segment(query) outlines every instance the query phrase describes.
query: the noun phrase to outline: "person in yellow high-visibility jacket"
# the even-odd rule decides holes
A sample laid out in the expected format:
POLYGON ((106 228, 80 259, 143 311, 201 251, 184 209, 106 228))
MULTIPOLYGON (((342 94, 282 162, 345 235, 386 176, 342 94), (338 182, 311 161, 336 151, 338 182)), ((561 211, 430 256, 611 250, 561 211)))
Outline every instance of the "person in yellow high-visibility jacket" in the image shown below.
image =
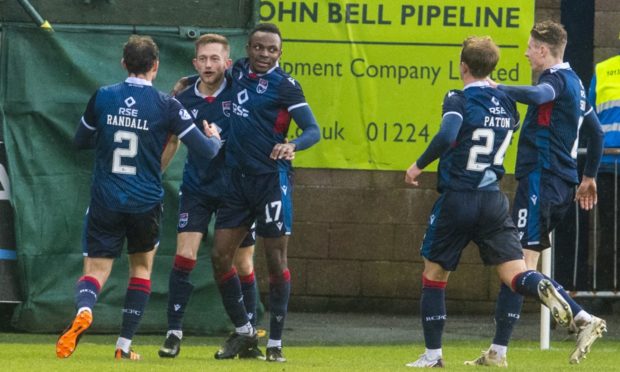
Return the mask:
MULTIPOLYGON (((598 115, 604 134, 604 154, 602 158, 598 174, 599 198, 600 244, 597 256, 596 277, 595 290, 618 290, 618 257, 614 257, 614 246, 620 247, 620 238, 614 239, 614 229, 620 228, 620 214, 614 205, 618 205, 615 195, 615 187, 620 191, 620 151, 620 53, 597 64, 589 89, 589 100, 598 115), (617 149, 617 154, 612 154, 610 149, 617 149), (614 213, 619 215, 614 219, 614 213)), ((605 302, 600 310, 605 311, 611 311, 610 301, 605 302)))

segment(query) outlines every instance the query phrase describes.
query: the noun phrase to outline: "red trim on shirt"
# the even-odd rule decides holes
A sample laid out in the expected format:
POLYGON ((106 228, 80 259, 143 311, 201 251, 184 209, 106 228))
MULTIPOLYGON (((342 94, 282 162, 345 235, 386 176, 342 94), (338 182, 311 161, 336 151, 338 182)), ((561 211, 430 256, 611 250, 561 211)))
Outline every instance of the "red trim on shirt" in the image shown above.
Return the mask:
POLYGON ((285 109, 280 109, 277 117, 274 124, 274 131, 279 134, 284 133, 287 131, 290 123, 291 117, 287 110, 285 109))
POLYGON ((538 106, 538 125, 547 127, 550 126, 551 122, 551 116, 553 109, 554 105, 554 101, 550 101, 550 102, 545 103, 538 106))

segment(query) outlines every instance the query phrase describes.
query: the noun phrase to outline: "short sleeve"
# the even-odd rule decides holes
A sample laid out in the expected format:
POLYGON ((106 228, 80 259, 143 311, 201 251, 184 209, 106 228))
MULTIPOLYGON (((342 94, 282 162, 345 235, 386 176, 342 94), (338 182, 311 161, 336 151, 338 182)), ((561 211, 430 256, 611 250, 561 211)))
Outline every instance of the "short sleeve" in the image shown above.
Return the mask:
POLYGON ((564 81, 559 73, 544 73, 539 80, 538 85, 542 84, 546 84, 552 87, 554 91, 554 97, 558 97, 563 90, 565 85, 564 81))
POLYGON ((465 115, 465 98, 463 92, 458 90, 450 90, 445 96, 442 105, 442 117, 448 113, 455 113, 460 115, 462 119, 465 115))
POLYGON ((96 103, 96 98, 99 91, 96 91, 89 100, 82 118, 83 122, 90 128, 96 128, 97 124, 96 103))
POLYGON ((291 77, 286 77, 280 85, 279 90, 279 100, 282 106, 287 108, 288 112, 289 111, 299 106, 307 104, 303 91, 298 81, 297 81, 291 77))
POLYGON ((172 97, 169 97, 169 103, 168 116, 170 124, 170 132, 181 138, 185 135, 192 126, 194 126, 193 119, 189 112, 186 110, 178 100, 172 97))

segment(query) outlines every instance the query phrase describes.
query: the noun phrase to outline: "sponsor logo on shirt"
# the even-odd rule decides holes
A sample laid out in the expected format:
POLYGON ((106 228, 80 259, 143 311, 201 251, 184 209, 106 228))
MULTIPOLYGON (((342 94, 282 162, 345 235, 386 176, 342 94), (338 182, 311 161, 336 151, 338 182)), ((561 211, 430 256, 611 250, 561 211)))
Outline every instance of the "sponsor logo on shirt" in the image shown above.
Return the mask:
POLYGON ((243 117, 248 117, 249 113, 250 112, 246 109, 242 107, 243 103, 247 102, 249 98, 249 96, 246 89, 241 90, 237 95, 237 100, 238 104, 233 102, 232 107, 232 111, 237 115, 243 117))
POLYGON ((185 109, 181 109, 179 112, 179 116, 184 120, 191 120, 192 118, 189 113, 185 109))
POLYGON ((125 103, 127 107, 129 107, 133 106, 136 102, 134 98, 130 96, 124 100, 124 104, 125 103))

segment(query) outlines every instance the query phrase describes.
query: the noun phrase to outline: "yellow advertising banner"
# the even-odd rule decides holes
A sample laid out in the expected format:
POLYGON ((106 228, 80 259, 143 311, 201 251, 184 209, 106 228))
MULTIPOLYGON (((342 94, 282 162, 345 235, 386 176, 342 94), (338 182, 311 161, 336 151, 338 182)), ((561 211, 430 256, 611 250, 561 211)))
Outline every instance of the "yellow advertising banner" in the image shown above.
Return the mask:
MULTIPOLYGON (((491 77, 499 82, 516 85, 531 84, 530 66, 524 56, 530 29, 534 21, 534 0, 499 1, 495 0, 390 0, 344 1, 264 0, 259 2, 260 21, 278 24, 282 32, 283 48, 280 67, 299 81, 321 128, 322 140, 312 148, 298 153, 294 162, 295 167, 390 170, 405 170, 425 149, 440 125, 442 97, 451 89, 462 89, 459 73, 459 56, 463 40, 470 35, 489 35, 500 46, 501 59, 491 77)), ((511 146, 505 162, 508 171, 513 172, 516 146, 511 146)), ((292 139, 299 133, 294 125, 288 133, 292 139)), ((427 170, 437 170, 435 161, 427 170)))

